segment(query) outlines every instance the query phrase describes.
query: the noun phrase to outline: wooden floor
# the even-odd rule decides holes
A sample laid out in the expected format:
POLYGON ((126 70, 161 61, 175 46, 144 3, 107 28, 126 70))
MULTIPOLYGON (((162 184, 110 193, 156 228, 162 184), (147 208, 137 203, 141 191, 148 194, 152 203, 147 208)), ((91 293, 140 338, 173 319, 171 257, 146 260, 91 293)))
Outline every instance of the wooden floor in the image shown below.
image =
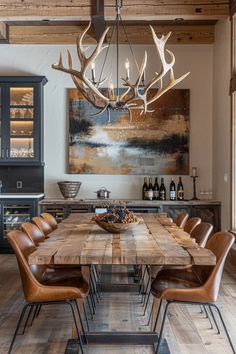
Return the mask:
MULTIPOLYGON (((231 352, 223 331, 219 336, 215 329, 211 330, 208 321, 196 306, 183 307, 175 305, 170 310, 165 332, 172 354, 204 354, 208 353, 215 354, 227 354, 231 352)), ((45 307, 34 322, 32 327, 27 328, 25 335, 18 335, 13 353, 24 354, 34 353, 39 354, 59 354, 64 353, 67 341, 71 334, 72 321, 69 309, 64 305, 60 307, 50 306, 45 307)), ((147 317, 142 316, 143 309, 140 303, 140 297, 135 293, 102 293, 102 300, 97 307, 97 313, 94 320, 89 322, 92 330, 114 331, 119 330, 149 330, 147 324, 147 317)), ((0 255, 0 354, 6 353, 22 306, 23 298, 20 279, 14 255, 0 255)), ((218 304, 221 309, 234 344, 236 348, 236 268, 227 264, 227 269, 224 273, 218 304)), ((86 350, 86 354, 144 354, 153 353, 153 347, 135 346, 121 346, 89 346, 86 350)), ((114 273, 112 280, 120 280, 120 269, 118 274, 114 273)))

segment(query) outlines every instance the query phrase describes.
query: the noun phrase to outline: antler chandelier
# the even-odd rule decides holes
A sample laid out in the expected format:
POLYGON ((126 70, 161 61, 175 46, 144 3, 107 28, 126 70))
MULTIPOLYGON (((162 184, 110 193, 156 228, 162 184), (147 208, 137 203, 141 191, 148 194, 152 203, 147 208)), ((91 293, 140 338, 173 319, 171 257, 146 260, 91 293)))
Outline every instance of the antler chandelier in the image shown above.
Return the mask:
MULTIPOLYGON (((173 69, 175 62, 175 56, 171 51, 165 48, 166 43, 171 34, 171 32, 158 38, 152 26, 150 26, 153 39, 161 64, 161 68, 159 72, 155 72, 153 77, 149 82, 145 84, 144 79, 144 75, 147 64, 147 53, 145 50, 141 66, 139 67, 135 58, 134 60, 138 69, 138 74, 135 80, 131 82, 129 72, 129 62, 127 58, 125 62, 126 77, 121 77, 125 91, 119 95, 119 27, 121 22, 123 26, 120 10, 122 6, 122 0, 116 0, 116 18, 112 30, 112 34, 108 45, 103 45, 104 41, 109 30, 109 27, 104 31, 95 48, 90 55, 86 56, 85 52, 88 48, 83 46, 83 40, 91 25, 91 22, 77 40, 77 53, 80 64, 80 70, 73 68, 72 56, 68 49, 68 67, 64 67, 61 52, 58 64, 53 64, 51 68, 70 74, 73 81, 78 90, 91 105, 99 111, 92 115, 95 116, 107 111, 108 113, 108 119, 110 122, 110 112, 116 110, 124 110, 128 112, 131 120, 131 111, 135 109, 140 110, 140 114, 152 111, 149 106, 164 94, 184 79, 189 73, 189 72, 176 79, 175 78, 173 69), (101 79, 107 56, 111 43, 115 27, 116 29, 116 55, 117 53, 116 65, 117 87, 115 92, 111 79, 107 96, 101 91, 101 86, 108 78, 101 79), (98 56, 105 48, 107 50, 98 82, 95 81, 95 61, 98 56), (153 87, 157 91, 151 98, 148 91, 153 87), (169 81, 165 86, 163 83, 163 78, 169 74, 169 81), (91 71, 91 77, 87 77, 87 72, 89 68, 91 71), (169 56, 169 63, 166 59, 166 52, 169 56)), ((125 28, 124 29, 125 34, 133 56, 133 51, 129 42, 125 28)))

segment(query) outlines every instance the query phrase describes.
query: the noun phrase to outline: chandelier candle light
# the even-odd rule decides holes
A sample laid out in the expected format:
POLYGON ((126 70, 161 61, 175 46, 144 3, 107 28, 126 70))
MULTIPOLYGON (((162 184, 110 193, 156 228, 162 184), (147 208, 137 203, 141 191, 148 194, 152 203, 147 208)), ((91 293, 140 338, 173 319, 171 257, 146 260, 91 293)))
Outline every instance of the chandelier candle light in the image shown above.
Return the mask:
POLYGON ((150 26, 151 32, 153 39, 161 65, 160 72, 155 72, 151 80, 145 84, 145 71, 147 64, 147 53, 145 50, 141 66, 138 66, 121 17, 120 12, 122 5, 122 0, 116 0, 116 17, 108 45, 102 45, 109 31, 109 27, 104 31, 91 55, 84 55, 88 47, 84 47, 83 40, 91 25, 91 21, 82 34, 77 40, 77 52, 80 65, 79 69, 74 68, 71 54, 68 50, 68 67, 64 66, 61 53, 58 64, 53 64, 51 68, 70 74, 73 81, 78 90, 91 105, 99 111, 92 115, 92 117, 107 111, 110 122, 110 111, 123 110, 128 111, 131 122, 131 111, 135 109, 140 110, 140 114, 153 111, 150 106, 155 101, 161 97, 166 92, 183 80, 189 73, 189 72, 176 79, 174 75, 173 67, 175 63, 175 56, 171 51, 165 48, 166 43, 171 34, 171 32, 158 38, 152 26, 150 26), (133 57, 133 59, 138 70, 138 74, 135 80, 131 82, 130 77, 130 60, 127 58, 124 63, 126 78, 121 78, 126 91, 120 95, 119 90, 119 29, 121 23, 133 57), (102 78, 103 71, 115 29, 116 29, 116 74, 117 86, 115 92, 114 87, 110 77, 110 86, 107 97, 101 90, 100 87, 109 77, 102 78), (96 82, 95 61, 98 56, 104 49, 107 49, 104 61, 101 67, 101 71, 99 79, 96 82), (163 79, 168 73, 169 79, 168 85, 164 86, 163 79), (151 98, 148 91, 152 88, 157 88, 155 93, 151 98), (87 72, 89 68, 91 71, 91 78, 87 77, 87 72), (166 60, 166 53, 169 57, 169 61, 166 60))

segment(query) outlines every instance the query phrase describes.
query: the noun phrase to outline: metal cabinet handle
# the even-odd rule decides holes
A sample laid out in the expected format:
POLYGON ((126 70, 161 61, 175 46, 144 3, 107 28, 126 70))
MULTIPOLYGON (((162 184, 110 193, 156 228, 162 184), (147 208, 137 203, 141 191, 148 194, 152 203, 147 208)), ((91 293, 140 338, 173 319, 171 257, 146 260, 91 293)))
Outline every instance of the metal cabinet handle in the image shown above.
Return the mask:
POLYGON ((1 152, 1 158, 4 158, 5 156, 5 151, 2 147, 1 152))
POLYGON ((7 147, 6 152, 6 158, 9 158, 9 149, 7 147))

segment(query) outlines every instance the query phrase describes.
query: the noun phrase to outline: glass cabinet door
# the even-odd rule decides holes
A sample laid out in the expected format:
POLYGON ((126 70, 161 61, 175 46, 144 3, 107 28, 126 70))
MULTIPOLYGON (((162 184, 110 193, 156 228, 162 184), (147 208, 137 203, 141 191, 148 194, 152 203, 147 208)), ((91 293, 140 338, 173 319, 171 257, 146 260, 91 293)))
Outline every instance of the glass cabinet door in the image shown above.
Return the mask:
POLYGON ((10 87, 10 134, 9 159, 34 159, 35 155, 35 131, 34 133, 35 127, 34 92, 34 87, 10 87))
POLYGON ((30 222, 30 220, 32 213, 32 204, 27 203, 23 204, 17 204, 5 203, 7 204, 3 204, 3 237, 6 238, 6 233, 12 230, 19 230, 22 223, 26 222, 30 222))

